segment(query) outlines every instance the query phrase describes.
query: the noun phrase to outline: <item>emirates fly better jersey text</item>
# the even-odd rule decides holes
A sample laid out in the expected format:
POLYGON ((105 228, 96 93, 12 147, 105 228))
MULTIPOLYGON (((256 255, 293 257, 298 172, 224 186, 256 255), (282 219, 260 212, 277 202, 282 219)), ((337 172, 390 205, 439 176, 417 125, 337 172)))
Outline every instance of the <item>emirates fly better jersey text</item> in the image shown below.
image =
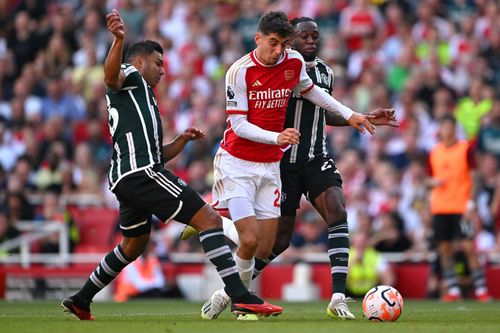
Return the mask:
MULTIPOLYGON (((292 93, 302 94, 312 89, 314 85, 305 70, 305 65, 301 55, 297 52, 292 50, 286 50, 282 58, 276 65, 266 66, 259 62, 255 55, 255 51, 246 55, 237 61, 231 66, 226 75, 226 109, 228 114, 246 114, 249 122, 263 129, 276 132, 283 132, 287 106, 292 93)), ((238 137, 232 130, 229 118, 228 125, 221 143, 221 147, 233 156, 248 161, 269 163, 279 161, 284 153, 279 146, 259 143, 238 137)))
POLYGON ((113 189, 120 180, 127 175, 144 169, 155 164, 163 164, 163 154, 162 150, 163 134, 159 110, 153 91, 133 65, 123 64, 121 68, 125 72, 126 78, 120 91, 114 91, 108 90, 106 97, 109 115, 109 127, 113 142, 113 152, 109 174, 110 189, 113 189))

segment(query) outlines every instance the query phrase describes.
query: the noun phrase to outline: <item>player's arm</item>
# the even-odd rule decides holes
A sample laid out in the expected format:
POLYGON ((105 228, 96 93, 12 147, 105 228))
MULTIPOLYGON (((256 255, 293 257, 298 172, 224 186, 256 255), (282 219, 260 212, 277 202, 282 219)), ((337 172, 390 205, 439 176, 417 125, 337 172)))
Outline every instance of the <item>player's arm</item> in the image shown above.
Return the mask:
MULTIPOLYGON (((389 109, 377 108, 366 115, 368 119, 372 125, 381 126, 399 127, 399 124, 396 119, 394 109, 389 109)), ((337 127, 350 125, 348 122, 341 114, 329 111, 325 112, 326 124, 330 126, 337 126, 337 127)))
POLYGON ((375 127, 370 122, 368 117, 362 114, 355 112, 338 101, 318 86, 314 85, 312 88, 305 92, 302 92, 302 96, 318 106, 330 112, 333 112, 341 115, 348 123, 348 124, 364 134, 366 129, 372 136, 375 132, 375 127))
POLYGON ((163 155, 166 162, 172 159, 180 153, 186 144, 190 141, 198 140, 204 138, 205 136, 204 132, 196 128, 187 128, 183 133, 178 135, 174 140, 167 144, 163 145, 162 150, 163 148, 163 155))
POLYGON ((261 143, 274 145, 297 144, 299 143, 299 132, 294 128, 288 128, 280 133, 263 129, 256 125, 248 122, 246 114, 230 114, 230 120, 233 131, 237 136, 249 140, 261 143))
POLYGON ((125 73, 121 70, 122 56, 124 45, 125 30, 123 22, 117 10, 113 9, 106 17, 108 30, 114 35, 114 40, 109 51, 104 63, 104 80, 106 85, 112 90, 116 91, 120 90, 125 79, 125 73))

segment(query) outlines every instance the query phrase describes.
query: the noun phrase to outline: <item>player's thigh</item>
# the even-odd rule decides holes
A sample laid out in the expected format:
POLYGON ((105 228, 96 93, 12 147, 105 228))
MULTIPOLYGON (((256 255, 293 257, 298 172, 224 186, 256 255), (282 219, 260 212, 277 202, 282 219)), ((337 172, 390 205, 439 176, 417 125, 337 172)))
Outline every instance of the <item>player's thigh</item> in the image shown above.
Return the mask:
POLYGON ((145 205, 141 205, 141 203, 136 201, 136 193, 148 193, 149 189, 149 185, 145 183, 145 175, 138 172, 127 176, 120 181, 115 188, 114 192, 119 202, 119 212, 120 228, 124 237, 131 238, 138 237, 150 233, 151 227, 151 212, 146 209, 145 205))
POLYGON ((261 168, 261 177, 256 191, 254 204, 257 220, 278 218, 280 216, 281 200, 281 184, 279 162, 274 163, 269 163, 265 168, 261 168))
MULTIPOLYGON (((324 158, 325 159, 319 159, 309 162, 307 168, 307 180, 306 184, 307 196, 310 201, 314 203, 315 199, 328 188, 333 187, 342 188, 342 180, 337 168, 333 160, 324 158)), ((343 194, 342 199, 343 201, 343 194)))
POLYGON ((166 222, 173 219, 185 224, 189 224, 194 215, 206 204, 197 193, 181 179, 162 167, 149 168, 144 170, 144 175, 142 179, 143 184, 140 190, 134 189, 130 195, 133 199, 132 201, 145 210, 155 215, 161 220, 166 222))
POLYGON ((256 191, 259 185, 260 177, 260 171, 262 163, 258 163, 242 160, 232 156, 220 148, 214 159, 214 184, 212 192, 213 196, 213 204, 215 209, 223 209, 228 208, 228 200, 233 198, 244 197, 249 199, 253 204, 256 191))
POLYGON ((303 193, 306 194, 305 182, 306 176, 304 172, 306 166, 295 163, 294 164, 282 162, 280 166, 281 179, 282 187, 281 191, 280 214, 282 216, 296 216, 296 211, 300 206, 300 200, 303 193))

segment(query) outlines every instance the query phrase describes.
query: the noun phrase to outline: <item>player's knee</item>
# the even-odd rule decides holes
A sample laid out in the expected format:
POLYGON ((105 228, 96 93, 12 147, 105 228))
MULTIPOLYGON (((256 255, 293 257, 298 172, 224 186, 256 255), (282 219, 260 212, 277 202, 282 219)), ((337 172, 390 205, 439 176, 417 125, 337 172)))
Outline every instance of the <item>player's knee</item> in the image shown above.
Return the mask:
POLYGON ((347 222, 347 213, 343 205, 338 204, 336 208, 334 213, 332 213, 328 215, 327 224, 330 226, 332 226, 345 223, 347 222))
POLYGON ((251 233, 241 233, 239 236, 239 248, 240 248, 246 252, 254 253, 257 249, 258 245, 258 241, 257 236, 251 233))
POLYGON ((286 237, 280 236, 276 241, 275 246, 274 244, 273 252, 277 255, 281 254, 282 253, 289 247, 290 241, 290 237, 286 237))
POLYGON ((206 205, 196 214, 190 222, 190 225, 200 232, 216 228, 222 228, 222 220, 220 215, 213 209, 210 206, 206 205))
POLYGON ((125 254, 129 259, 134 260, 144 253, 146 247, 149 240, 149 237, 145 237, 146 235, 143 236, 130 238, 126 237, 123 238, 121 245, 123 250, 125 254))

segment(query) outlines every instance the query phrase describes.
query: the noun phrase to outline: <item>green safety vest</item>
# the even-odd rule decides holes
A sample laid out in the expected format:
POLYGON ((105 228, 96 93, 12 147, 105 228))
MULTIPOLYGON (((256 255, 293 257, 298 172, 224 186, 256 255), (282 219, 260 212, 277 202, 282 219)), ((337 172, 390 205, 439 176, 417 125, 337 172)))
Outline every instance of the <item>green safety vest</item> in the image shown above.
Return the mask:
POLYGON ((378 283, 378 277, 377 268, 381 260, 381 256, 374 248, 368 248, 365 250, 363 258, 361 262, 355 262, 353 259, 357 257, 356 253, 356 249, 352 248, 350 250, 349 273, 347 279, 347 288, 350 293, 361 296, 364 294, 378 283))

